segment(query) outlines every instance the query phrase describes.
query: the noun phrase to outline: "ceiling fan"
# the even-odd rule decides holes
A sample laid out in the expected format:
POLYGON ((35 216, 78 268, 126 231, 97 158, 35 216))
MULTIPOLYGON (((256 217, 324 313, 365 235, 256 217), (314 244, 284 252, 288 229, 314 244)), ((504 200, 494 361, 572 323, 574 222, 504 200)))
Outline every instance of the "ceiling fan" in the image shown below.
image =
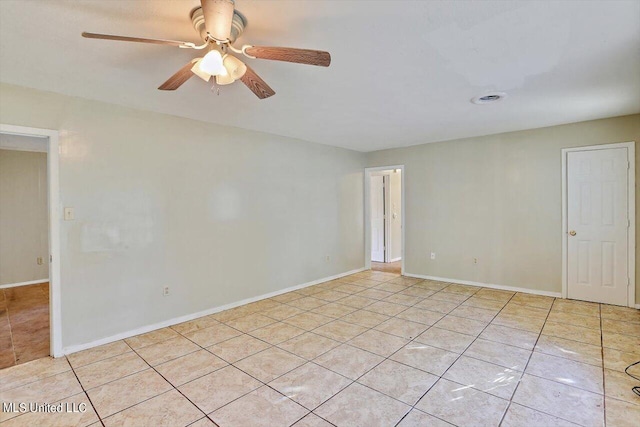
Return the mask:
POLYGON ((136 42, 174 46, 183 48, 208 51, 203 57, 195 58, 186 64, 157 89, 164 90, 175 90, 195 75, 207 82, 213 78, 216 85, 228 85, 240 79, 260 100, 276 94, 274 90, 265 82, 246 64, 231 53, 242 55, 252 59, 258 58, 328 67, 331 61, 330 52, 304 49, 244 45, 240 48, 233 47, 233 43, 243 32, 247 24, 246 18, 234 9, 234 0, 201 0, 201 6, 191 12, 191 21, 204 43, 199 45, 189 42, 121 36, 83 32, 81 36, 88 38, 136 42))

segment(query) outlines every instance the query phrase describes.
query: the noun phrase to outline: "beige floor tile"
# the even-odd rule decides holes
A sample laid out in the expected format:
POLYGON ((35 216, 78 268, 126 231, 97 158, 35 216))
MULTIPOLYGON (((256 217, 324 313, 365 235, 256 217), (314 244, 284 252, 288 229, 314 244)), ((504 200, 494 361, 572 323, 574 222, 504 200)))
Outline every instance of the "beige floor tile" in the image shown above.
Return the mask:
POLYGON ((327 304, 327 301, 308 296, 297 300, 289 304, 298 308, 305 310, 312 310, 318 308, 327 304))
POLYGON ((506 326, 497 325, 492 323, 487 326, 479 336, 479 338, 510 345, 529 350, 533 349, 538 338, 539 334, 535 332, 531 332, 520 329, 511 328, 506 326))
POLYGON ((296 315, 285 320, 284 319, 284 323, 300 328, 306 331, 312 330, 320 326, 328 323, 334 320, 334 318, 316 313, 312 312, 304 312, 304 313, 296 315))
POLYGON ((317 313, 322 315, 327 316, 334 318, 338 318, 350 313, 356 311, 356 308, 344 304, 338 303, 330 303, 311 310, 311 312, 317 313))
POLYGON ((389 281, 392 283, 402 284, 409 285, 413 285, 417 283, 422 282, 422 279, 404 276, 399 276, 389 281))
POLYGON ((579 301, 570 300, 556 299, 552 307, 552 311, 559 311, 566 312, 574 314, 590 316, 600 317, 600 309, 599 304, 579 301))
POLYGON ((413 306, 395 316, 398 318, 403 319, 419 323, 426 325, 432 325, 439 321, 445 315, 439 312, 433 311, 413 306))
POLYGON ((396 318, 392 318, 376 326, 374 329, 407 339, 413 339, 425 330, 428 326, 420 323, 408 321, 408 320, 396 318))
POLYGON ((463 334, 434 326, 428 329, 415 339, 416 342, 428 345, 446 350, 457 353, 462 353, 471 343, 475 338, 474 336, 463 334))
POLYGON ((30 383, 41 379, 71 370, 69 363, 64 357, 60 358, 45 357, 41 359, 36 360, 7 368, 0 369, 0 391, 6 390, 30 383))
POLYGON ((514 370, 523 371, 531 355, 531 351, 517 347, 479 338, 474 341, 464 353, 464 355, 495 364, 514 370))
MULTIPOLYGON (((132 337, 124 340, 128 345, 135 350, 147 346, 178 337, 179 335, 177 332, 170 328, 164 328, 156 330, 147 333, 132 337)), ((73 361, 72 364, 73 367, 73 361)))
POLYGON ((62 404, 65 412, 30 412, 10 419, 2 423, 3 427, 33 427, 37 426, 58 427, 75 426, 80 427, 92 425, 96 422, 96 427, 101 426, 98 418, 92 406, 85 393, 81 393, 74 396, 68 397, 59 401, 54 403, 55 405, 62 404), (81 412, 84 407, 85 411, 81 412), (70 412, 66 412, 67 408, 70 412))
POLYGON ((640 381, 636 380, 628 375, 620 372, 607 369, 604 370, 605 378, 605 395, 608 397, 613 398, 637 405, 640 405, 640 396, 636 395, 632 390, 633 387, 640 386, 640 381))
POLYGON ((613 320, 633 322, 636 323, 640 323, 640 310, 628 307, 624 307, 602 304, 601 309, 602 318, 605 318, 613 320))
POLYGON ((350 284, 342 283, 337 286, 334 289, 338 291, 347 293, 352 294, 354 294, 362 291, 366 289, 366 288, 361 286, 350 284))
POLYGON ((515 292, 492 289, 486 288, 481 288, 474 296, 482 298, 495 300, 507 302, 515 295, 515 292))
POLYGON ((640 323, 636 323, 630 322, 613 320, 609 319, 602 319, 602 330, 605 332, 611 332, 621 334, 636 336, 640 336, 640 323))
POLYGON ((248 357, 235 364, 236 367, 265 383, 270 381, 288 372, 305 363, 304 359, 276 347, 272 347, 256 354, 248 357))
POLYGON ((256 329, 266 326, 270 324, 275 323, 275 320, 261 314, 253 313, 227 322, 224 322, 229 326, 240 331, 247 333, 256 329))
POLYGON ((452 331, 475 336, 479 335, 487 325, 489 322, 485 322, 456 316, 449 314, 436 323, 434 326, 452 331))
POLYGON ((461 304, 461 306, 468 306, 486 309, 489 310, 500 310, 506 305, 506 301, 501 301, 489 299, 481 298, 476 296, 472 296, 461 304))
POLYGON ((574 427, 578 425, 550 415, 545 414, 515 403, 511 403, 502 423, 501 422, 501 427, 523 427, 527 426, 562 427, 574 427))
POLYGON ((344 344, 316 358, 314 362, 324 367, 340 374, 354 380, 362 375, 384 360, 384 358, 361 349, 344 344))
POLYGON ((269 298, 266 298, 261 300, 244 305, 251 309, 256 313, 265 311, 282 306, 283 304, 269 298))
POLYGON ((278 322, 250 332, 251 335, 257 338, 274 345, 281 343, 301 334, 305 333, 305 330, 282 322, 278 322))
POLYGON ((107 344, 70 354, 67 357, 71 365, 75 368, 102 360, 128 352, 133 351, 123 340, 107 344))
POLYGON ((380 392, 410 405, 414 405, 427 391, 438 380, 437 376, 431 374, 391 360, 386 360, 359 379, 358 382, 380 392))
POLYGON ((455 425, 481 427, 498 425, 508 405, 508 401, 457 383, 444 379, 440 379, 418 403, 416 408, 455 425))
POLYGON ((315 298, 321 299, 328 302, 334 302, 346 297, 350 295, 350 294, 334 290, 324 290, 320 292, 313 295, 314 299, 315 298))
POLYGON ((312 413, 310 413, 292 426, 297 427, 333 427, 333 425, 327 421, 323 419, 312 413))
POLYGON ((465 356, 463 355, 448 369, 443 378, 465 385, 501 398, 509 400, 512 396, 521 377, 522 373, 508 368, 465 356))
POLYGON ((522 293, 518 292, 510 301, 512 303, 541 308, 550 309, 553 303, 555 298, 547 296, 537 295, 522 293))
POLYGON ((459 354, 415 342, 412 342, 390 357, 393 360, 405 364, 424 371, 429 372, 435 375, 440 376, 452 365, 459 356, 459 354))
POLYGON ((159 365, 154 368, 175 387, 179 386, 200 377, 227 366, 227 362, 205 350, 200 350, 159 365))
POLYGON ((591 329, 573 325, 550 322, 547 321, 542 331, 542 335, 554 336, 598 346, 601 342, 601 334, 599 330, 591 329))
POLYGON ((299 404, 311 410, 312 410, 323 403, 335 394, 353 382, 351 380, 314 363, 310 362, 293 370, 269 383, 270 386, 299 404))
POLYGON ((155 366, 177 358, 184 355, 200 350, 200 347, 185 337, 180 336, 178 337, 144 347, 137 350, 136 351, 144 360, 152 366, 155 366))
POLYGON ((499 313, 491 323, 495 325, 505 326, 507 327, 524 330, 529 332, 538 333, 541 331, 545 323, 545 319, 524 317, 505 313, 499 313))
POLYGON ((287 351, 309 360, 314 359, 324 353, 340 345, 340 342, 312 333, 305 333, 280 344, 277 346, 287 351))
POLYGON ((397 426, 398 427, 426 427, 424 426, 433 427, 452 427, 453 425, 445 421, 423 412, 416 409, 413 409, 407 414, 397 426))
POLYGON ((388 316, 394 316, 408 308, 405 305, 392 303, 385 300, 381 300, 366 307, 366 310, 388 316))
POLYGON ((466 305, 462 305, 454 309, 450 314, 455 316, 467 318, 484 322, 490 322, 497 314, 499 310, 490 310, 466 305))
POLYGON ((362 309, 346 315, 340 319, 342 321, 352 323, 366 328, 370 328, 374 327, 387 320, 390 319, 390 316, 362 309))
POLYGON ((447 314, 456 308, 459 304, 433 299, 427 298, 417 304, 413 307, 440 313, 447 314))
POLYGON ((445 290, 440 291, 435 293, 429 297, 429 299, 443 301, 458 304, 458 305, 468 299, 471 295, 455 293, 446 292, 446 287, 445 290))
POLYGON ((285 426, 291 425, 305 416, 309 411, 296 403, 268 387, 264 386, 236 400, 228 405, 213 412, 210 416, 216 424, 223 426, 241 426, 262 427, 285 426))
POLYGON ((514 303, 510 301, 501 311, 501 313, 508 314, 525 317, 542 319, 546 319, 549 313, 549 309, 545 308, 540 308, 531 306, 527 306, 514 303))
POLYGON ((99 361, 92 364, 83 366, 75 369, 75 373, 85 390, 93 388, 149 368, 149 366, 143 359, 133 352, 130 352, 99 361))
POLYGON ((420 296, 416 296, 399 293, 390 296, 384 299, 383 301, 406 306, 412 306, 423 300, 424 298, 420 296))
POLYGON ((252 313, 250 309, 245 306, 240 306, 234 308, 222 311, 211 315, 215 319, 221 322, 225 322, 241 317, 245 316, 252 313))
POLYGON ((194 422, 201 418, 203 413, 176 390, 170 390, 170 391, 138 404, 103 420, 106 427, 135 426, 147 426, 162 427, 185 426, 194 422))
POLYGON ((274 319, 281 321, 298 314, 304 313, 304 310, 295 307, 291 305, 282 304, 283 305, 261 312, 261 314, 274 319))
MULTIPOLYGON (((16 404, 23 402, 51 403, 56 402, 71 396, 77 395, 83 391, 73 372, 66 371, 61 373, 43 378, 33 382, 28 383, 24 385, 0 392, 0 402, 7 403, 12 402, 16 404)), ((0 412, 0 424, 7 419, 12 418, 19 414, 15 413, 0 412)))
POLYGON ((604 422, 604 407, 603 396, 584 390, 534 376, 525 374, 513 398, 514 402, 545 413, 585 426, 602 426, 604 422))
MULTIPOLYGON (((340 299, 340 304, 344 305, 358 309, 363 308, 372 304, 378 301, 378 300, 361 296, 355 295, 351 295, 341 300, 340 299)), ((362 290, 358 292, 360 292, 365 289, 360 289, 362 290)))
POLYGON ((417 283, 413 284, 413 286, 418 286, 423 288, 432 290, 436 291, 440 291, 444 289, 448 286, 449 286, 449 283, 442 282, 429 280, 424 280, 424 281, 417 283))
POLYGON ((172 329, 179 333, 183 335, 187 333, 217 325, 219 324, 218 320, 211 316, 204 316, 190 321, 171 326, 171 330, 172 329))
POLYGON ((217 427, 209 418, 205 417, 204 417, 194 423, 191 424, 187 427, 217 427))
POLYGON ((456 284, 451 284, 442 290, 451 293, 456 293, 468 296, 472 295, 478 292, 481 288, 473 286, 456 284))
POLYGON ((377 289, 389 292, 395 293, 400 292, 409 287, 408 285, 399 284, 395 283, 385 282, 375 287, 375 289, 377 289))
POLYGON ((271 344, 267 343, 248 334, 244 334, 219 343, 206 348, 214 354, 224 360, 230 363, 233 363, 271 347, 271 344))
POLYGON ((603 394, 603 388, 602 369, 596 366, 578 362, 564 358, 553 356, 538 352, 534 352, 526 369, 526 373, 537 376, 596 393, 603 394))
POLYGON ((603 346, 609 348, 640 355, 640 336, 633 336, 613 333, 604 331, 602 335, 603 346))
POLYGON ((640 405, 636 405, 623 401, 622 401, 608 397, 605 398, 606 408, 606 427, 637 427, 637 420, 640 419, 640 405))
POLYGON ((178 388, 188 399, 204 412, 208 414, 215 410, 263 385, 260 382, 236 368, 232 366, 227 366, 183 385, 178 388))
POLYGON ((535 351, 569 359, 597 366, 602 366, 602 347, 588 344, 580 342, 552 336, 541 335, 535 348, 535 351))
POLYGON ((423 298, 423 299, 428 297, 436 293, 438 291, 418 286, 411 286, 398 293, 404 295, 423 298))
POLYGON ((354 295, 375 299, 378 300, 382 300, 388 297, 393 294, 390 292, 384 291, 376 289, 371 288, 354 295))
POLYGON ((185 334, 185 337, 202 347, 208 347, 217 343, 233 338, 242 334, 240 331, 223 324, 220 324, 215 326, 198 330, 196 331, 185 334))
POLYGON ((363 426, 372 427, 393 426, 409 411, 411 407, 362 385, 354 383, 318 408, 315 412, 337 426, 363 426))
POLYGON ((558 311, 551 311, 547 319, 548 321, 556 323, 573 325, 593 329, 600 330, 600 317, 579 315, 566 312, 558 311))
MULTIPOLYGON (((624 372, 625 369, 633 363, 637 362, 640 358, 639 354, 630 353, 608 348, 603 348, 604 358, 604 368, 614 370, 621 372, 624 372)), ((640 366, 637 365, 629 371, 639 377, 640 377, 640 366)))
POLYGON ((388 357, 396 351, 408 343, 408 340, 399 337, 375 330, 369 330, 349 341, 348 344, 366 350, 384 357, 388 357))
POLYGON ((368 329, 368 328, 351 323, 346 322, 339 320, 335 321, 316 328, 313 332, 315 333, 337 341, 344 342, 349 340, 362 333, 368 329))
POLYGON ((87 393, 100 417, 105 418, 150 398, 163 393, 171 389, 171 385, 152 369, 147 370, 128 376, 87 391, 87 393))

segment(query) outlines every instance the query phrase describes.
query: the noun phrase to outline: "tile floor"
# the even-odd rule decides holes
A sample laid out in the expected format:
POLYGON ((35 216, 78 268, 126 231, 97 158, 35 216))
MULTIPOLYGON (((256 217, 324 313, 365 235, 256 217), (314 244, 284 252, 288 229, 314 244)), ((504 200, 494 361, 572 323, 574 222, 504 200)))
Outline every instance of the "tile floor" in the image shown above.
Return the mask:
POLYGON ((390 273, 401 274, 401 261, 397 261, 388 263, 375 262, 371 262, 371 270, 376 271, 388 272, 390 273))
POLYGON ((303 426, 578 426, 637 426, 640 419, 640 398, 630 391, 637 383, 622 372, 627 365, 640 359, 640 314, 638 310, 402 277, 390 273, 367 271, 131 338, 56 359, 46 358, 0 371, 0 399, 4 402, 32 402, 86 405, 86 413, 0 413, 0 423, 9 426, 59 425, 94 426, 303 426))
POLYGON ((49 317, 49 283, 38 284, 4 289, 0 289, 0 369, 38 359, 49 355, 50 346, 49 317))

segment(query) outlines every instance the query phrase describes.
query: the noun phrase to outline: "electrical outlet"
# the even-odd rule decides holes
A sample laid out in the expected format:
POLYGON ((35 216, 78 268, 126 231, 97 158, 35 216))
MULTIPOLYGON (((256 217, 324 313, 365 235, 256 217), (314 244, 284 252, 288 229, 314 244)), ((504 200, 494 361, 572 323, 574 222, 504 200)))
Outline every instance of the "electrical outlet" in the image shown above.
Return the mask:
POLYGON ((430 258, 431 260, 435 260, 436 258, 436 254, 435 252, 431 252, 430 254, 430 258))
POLYGON ((41 257, 37 257, 37 263, 38 265, 42 265, 43 263, 43 258, 41 257))
POLYGON ((328 264, 331 260, 331 256, 330 255, 326 255, 325 260, 328 264))
POLYGON ((65 207, 64 210, 64 220, 66 221, 70 221, 75 219, 74 208, 72 207, 65 207))
POLYGON ((475 258, 473 258, 473 263, 474 265, 478 264, 478 258, 473 257, 475 258))
POLYGON ((170 294, 170 290, 169 286, 165 286, 163 289, 163 295, 165 296, 169 296, 170 294))

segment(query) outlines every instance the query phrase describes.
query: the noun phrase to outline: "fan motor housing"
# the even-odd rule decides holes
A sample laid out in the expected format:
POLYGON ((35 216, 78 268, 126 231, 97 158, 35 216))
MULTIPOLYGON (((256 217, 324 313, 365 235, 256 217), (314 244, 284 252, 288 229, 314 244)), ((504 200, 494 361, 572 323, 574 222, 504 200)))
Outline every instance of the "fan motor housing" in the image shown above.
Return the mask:
MULTIPOLYGON (((234 12, 229 40, 232 43, 241 36, 247 25, 246 17, 236 10, 234 12)), ((205 27, 205 23, 203 11, 201 7, 198 7, 191 12, 191 19, 194 28, 198 33, 204 42, 207 38, 207 32, 205 27)))

